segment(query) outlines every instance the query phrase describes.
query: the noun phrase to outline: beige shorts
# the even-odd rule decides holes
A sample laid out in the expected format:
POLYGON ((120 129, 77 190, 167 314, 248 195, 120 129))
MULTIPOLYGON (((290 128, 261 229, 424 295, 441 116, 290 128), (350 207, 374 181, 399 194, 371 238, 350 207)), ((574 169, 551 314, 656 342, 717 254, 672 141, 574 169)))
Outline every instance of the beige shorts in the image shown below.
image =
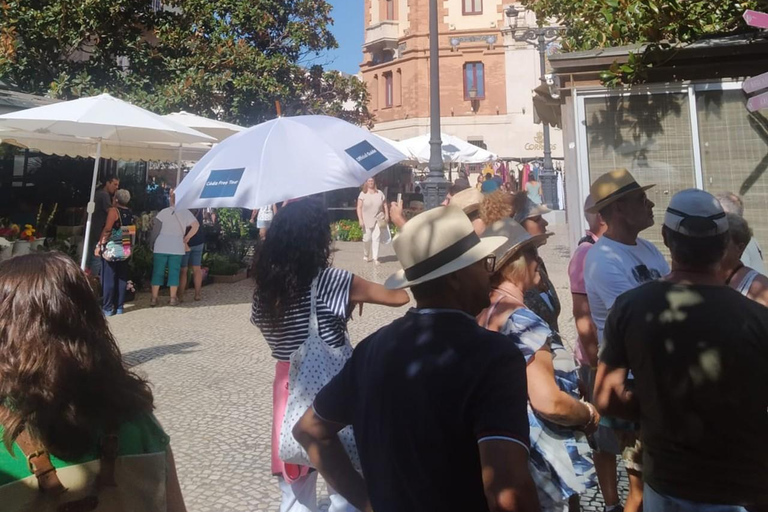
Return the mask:
POLYGON ((639 439, 640 431, 615 430, 614 432, 618 438, 621 449, 621 456, 627 470, 642 473, 642 462, 643 452, 641 440, 639 439))

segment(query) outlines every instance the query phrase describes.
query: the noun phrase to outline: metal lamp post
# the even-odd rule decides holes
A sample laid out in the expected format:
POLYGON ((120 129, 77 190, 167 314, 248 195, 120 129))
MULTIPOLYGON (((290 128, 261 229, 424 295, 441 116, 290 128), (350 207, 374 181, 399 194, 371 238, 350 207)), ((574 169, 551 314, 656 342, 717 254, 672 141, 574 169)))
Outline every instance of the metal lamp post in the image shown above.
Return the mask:
MULTIPOLYGON (((559 34, 562 29, 561 27, 542 27, 524 28, 522 32, 517 34, 518 16, 526 10, 517 9, 515 6, 510 6, 504 11, 509 21, 509 26, 512 38, 516 41, 520 42, 524 42, 535 47, 539 53, 541 78, 542 84, 547 85, 546 72, 546 50, 549 43, 559 38, 559 34)), ((542 126, 544 151, 544 160, 542 173, 549 177, 553 177, 555 173, 552 161, 552 157, 550 133, 550 126, 542 118, 542 126)), ((556 201, 544 201, 551 204, 556 201)))
POLYGON ((448 191, 449 183, 445 178, 443 167, 441 132, 440 95, 439 67, 438 0, 430 0, 429 19, 430 67, 430 123, 431 127, 429 171, 427 177, 423 183, 424 196, 426 209, 434 208, 440 205, 448 191))

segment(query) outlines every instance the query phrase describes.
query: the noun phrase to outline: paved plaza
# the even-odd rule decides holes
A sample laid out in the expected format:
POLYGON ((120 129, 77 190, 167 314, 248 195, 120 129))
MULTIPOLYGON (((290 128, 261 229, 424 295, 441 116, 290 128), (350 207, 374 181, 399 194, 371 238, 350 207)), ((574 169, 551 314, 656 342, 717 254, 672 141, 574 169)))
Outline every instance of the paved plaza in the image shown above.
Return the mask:
MULTIPOLYGON (((161 297, 161 307, 150 309, 148 294, 141 294, 123 315, 109 319, 126 361, 151 382, 156 400, 157 416, 171 438, 183 491, 189 512, 278 511, 280 497, 276 482, 270 473, 271 398, 274 363, 265 341, 249 320, 253 285, 251 279, 237 283, 213 285, 204 288, 202 302, 187 301, 179 307, 167 307, 167 297, 161 297)), ((542 253, 563 304, 560 326, 563 339, 572 342, 575 338, 566 270, 569 254, 565 226, 555 226, 556 234, 543 249, 542 253)), ((333 264, 378 283, 399 268, 391 247, 383 246, 380 267, 362 262, 362 243, 336 243, 333 264)), ((354 343, 403 314, 408 306, 396 309, 365 305, 362 316, 355 311, 349 330, 354 343)), ((582 510, 602 510, 600 500, 592 493, 582 498, 582 510)))

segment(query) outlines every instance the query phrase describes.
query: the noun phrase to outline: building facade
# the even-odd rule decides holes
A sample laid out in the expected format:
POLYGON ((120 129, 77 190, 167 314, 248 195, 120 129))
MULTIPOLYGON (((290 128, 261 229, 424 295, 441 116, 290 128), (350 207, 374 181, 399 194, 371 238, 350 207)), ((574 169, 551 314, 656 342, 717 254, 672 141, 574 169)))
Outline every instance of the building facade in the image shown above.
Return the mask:
MULTIPOLYGON (((540 82, 539 54, 530 44, 514 41, 505 8, 516 3, 509 0, 438 0, 442 131, 490 150, 503 158, 530 159, 543 157, 542 125, 536 124, 531 92, 540 82)), ((361 74, 371 95, 370 107, 376 118, 374 132, 398 141, 429 132, 429 0, 365 0, 365 39, 361 74)), ((552 129, 553 157, 563 157, 561 131, 552 129)), ((524 13, 518 23, 518 30, 536 24, 532 13, 524 13)))
POLYGON ((732 192, 742 196, 745 215, 761 247, 768 246, 768 120, 765 112, 750 112, 747 103, 750 96, 743 91, 745 79, 768 71, 768 36, 740 35, 704 39, 679 50, 668 61, 649 70, 646 84, 610 90, 601 84, 600 74, 614 62, 625 64, 631 51, 642 51, 642 47, 609 48, 561 54, 552 58, 551 64, 561 83, 562 123, 566 147, 565 161, 568 171, 565 182, 571 249, 575 248, 585 228, 582 206, 593 182, 602 174, 616 168, 628 168, 642 185, 655 184, 646 194, 653 201, 656 225, 641 234, 665 252, 660 228, 670 199, 679 191, 695 187, 715 194, 732 192))

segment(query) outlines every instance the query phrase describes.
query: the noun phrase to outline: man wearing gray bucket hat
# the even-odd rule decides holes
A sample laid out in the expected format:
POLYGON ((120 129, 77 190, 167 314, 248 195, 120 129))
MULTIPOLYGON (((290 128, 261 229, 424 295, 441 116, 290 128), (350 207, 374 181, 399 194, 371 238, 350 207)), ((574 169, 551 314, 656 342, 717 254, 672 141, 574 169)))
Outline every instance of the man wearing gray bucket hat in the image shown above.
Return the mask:
POLYGON ((456 206, 446 206, 427 211, 410 220, 392 244, 403 269, 386 280, 387 288, 411 288, 418 307, 362 341, 340 373, 318 394, 314 404, 294 428, 294 434, 307 451, 312 462, 328 483, 361 511, 412 512, 429 510, 486 511, 539 511, 535 486, 528 469, 529 437, 525 359, 519 349, 504 336, 479 327, 474 317, 489 305, 490 275, 496 262, 493 252, 508 240, 503 237, 478 238, 468 217, 456 206), (347 425, 353 426, 365 481, 356 473, 336 434, 347 425))
POLYGON ((667 210, 662 235, 672 257, 672 271, 663 280, 647 283, 618 297, 607 320, 595 389, 595 403, 602 412, 641 423, 644 449, 644 509, 655 512, 739 512, 768 510, 768 377, 768 310, 724 285, 719 266, 727 246, 729 225, 724 210, 712 194, 691 188, 674 195, 667 210), (634 373, 633 387, 626 384, 628 372, 634 373))

